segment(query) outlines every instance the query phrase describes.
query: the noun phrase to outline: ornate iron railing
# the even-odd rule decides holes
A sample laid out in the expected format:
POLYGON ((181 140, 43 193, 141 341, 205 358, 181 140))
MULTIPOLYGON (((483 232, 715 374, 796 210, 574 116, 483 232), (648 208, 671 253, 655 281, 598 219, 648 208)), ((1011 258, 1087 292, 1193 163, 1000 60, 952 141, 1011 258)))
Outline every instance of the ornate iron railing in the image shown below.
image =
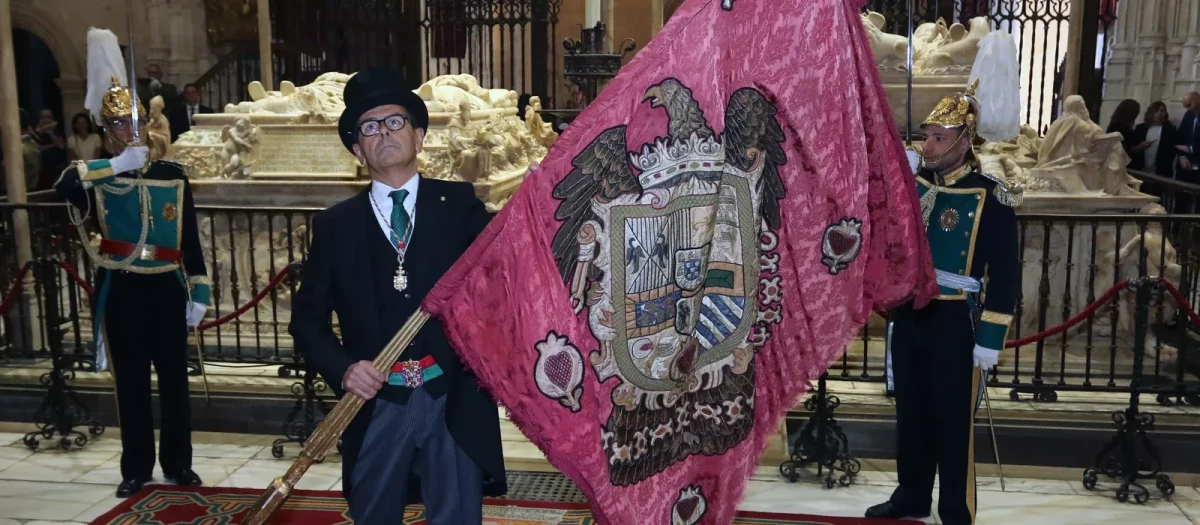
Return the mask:
MULTIPOLYGON (((1196 233, 1200 215, 1105 214, 1019 215, 1022 275, 1021 301, 1010 335, 1013 340, 1048 330, 1078 313, 1121 280, 1163 275, 1179 289, 1193 308, 1200 304, 1200 250, 1196 233)), ((297 369, 302 363, 286 330, 296 281, 275 279, 286 267, 301 266, 306 256, 311 216, 318 210, 307 208, 246 208, 203 206, 197 208, 205 259, 214 284, 214 304, 208 320, 225 317, 240 307, 245 311, 228 322, 203 331, 199 337, 209 364, 278 364, 297 369)), ((1121 292, 1077 327, 1007 352, 989 378, 993 386, 1012 386, 1014 394, 1033 393, 1046 400, 1061 390, 1128 391, 1132 360, 1132 292, 1121 292)), ((81 364, 92 362, 91 318, 87 293, 62 269, 53 283, 34 278, 24 309, 14 308, 0 324, 0 361, 46 356, 49 337, 62 337, 64 351, 75 354, 81 364), (43 318, 45 301, 55 301, 60 319, 43 318)), ((1149 305, 1152 340, 1146 342, 1146 388, 1171 396, 1182 395, 1184 385, 1195 384, 1200 373, 1200 337, 1181 314, 1181 308, 1159 291, 1149 305)), ((17 268, 13 246, 12 215, 18 209, 28 212, 33 230, 35 258, 62 260, 87 281, 91 271, 62 204, 0 204, 0 288, 7 289, 14 281, 17 268)), ((867 381, 887 380, 883 320, 874 317, 829 371, 830 377, 867 381)))

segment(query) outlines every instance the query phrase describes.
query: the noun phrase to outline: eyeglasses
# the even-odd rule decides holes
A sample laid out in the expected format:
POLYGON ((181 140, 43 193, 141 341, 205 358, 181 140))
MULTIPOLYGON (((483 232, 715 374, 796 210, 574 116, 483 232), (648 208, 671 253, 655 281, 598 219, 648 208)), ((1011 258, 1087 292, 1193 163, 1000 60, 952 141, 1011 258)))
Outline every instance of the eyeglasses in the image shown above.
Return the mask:
POLYGON ((400 114, 396 114, 380 119, 370 119, 362 121, 358 126, 359 133, 365 137, 375 136, 382 131, 381 124, 391 131, 400 131, 412 120, 408 117, 400 114))

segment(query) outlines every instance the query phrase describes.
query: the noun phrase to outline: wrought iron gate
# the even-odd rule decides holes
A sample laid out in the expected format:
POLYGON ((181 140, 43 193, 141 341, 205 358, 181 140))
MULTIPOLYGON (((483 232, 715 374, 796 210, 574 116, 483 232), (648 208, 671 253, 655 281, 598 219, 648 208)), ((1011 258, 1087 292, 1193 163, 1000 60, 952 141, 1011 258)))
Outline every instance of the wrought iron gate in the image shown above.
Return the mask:
MULTIPOLYGON (((1003 30, 1012 34, 1017 42, 1021 66, 1022 114, 1023 122, 1043 132, 1057 115, 1063 84, 1070 5, 1072 1, 1085 2, 1084 27, 1079 92, 1086 99, 1095 119, 1101 101, 1105 59, 1112 43, 1111 35, 1115 26, 1117 0, 913 0, 914 25, 944 19, 949 25, 956 22, 966 24, 974 17, 983 16, 989 19, 993 30, 1003 30)), ((864 8, 882 13, 887 17, 886 32, 907 35, 907 0, 873 0, 864 8)))
POLYGON ((412 89, 435 75, 472 74, 484 88, 502 88, 541 96, 545 108, 553 107, 560 73, 556 28, 562 0, 272 0, 272 15, 277 67, 280 79, 306 84, 323 71, 353 72, 368 67, 382 66, 399 70, 412 89))

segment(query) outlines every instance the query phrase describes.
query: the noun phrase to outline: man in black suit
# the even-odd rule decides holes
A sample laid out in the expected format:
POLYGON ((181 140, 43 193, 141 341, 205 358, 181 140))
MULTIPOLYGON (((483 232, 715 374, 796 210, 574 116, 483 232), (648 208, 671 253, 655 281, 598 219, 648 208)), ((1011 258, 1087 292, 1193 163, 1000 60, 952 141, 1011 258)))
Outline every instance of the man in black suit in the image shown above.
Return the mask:
POLYGON ((171 111, 169 118, 173 142, 180 136, 190 130, 191 126, 195 124, 195 115, 215 113, 213 109, 201 104, 201 94, 195 84, 188 84, 184 86, 183 97, 183 104, 177 105, 171 111))
POLYGON ((1183 117, 1178 132, 1178 138, 1177 143, 1179 172, 1176 177, 1185 182, 1200 184, 1200 92, 1191 92, 1183 97, 1183 105, 1187 111, 1183 117))
POLYGON ((426 294, 483 230, 490 217, 470 184, 422 178, 415 168, 429 120, 423 100, 403 87, 402 79, 393 71, 373 69, 355 74, 344 90, 346 109, 339 119, 339 134, 347 148, 367 167, 373 182, 368 189, 314 216, 312 241, 289 327, 297 347, 340 397, 347 391, 368 401, 343 435, 343 491, 356 524, 401 523, 405 506, 424 500, 430 524, 481 523, 483 495, 502 495, 506 489, 497 407, 471 371, 465 369, 435 318, 426 323, 390 374, 379 373, 370 363, 418 307, 426 294), (333 332, 331 313, 339 317, 341 339, 333 332))
POLYGON ((138 95, 144 106, 149 107, 151 99, 155 96, 162 96, 165 108, 173 108, 179 101, 179 95, 175 85, 164 82, 162 67, 155 63, 150 63, 145 67, 146 77, 137 79, 138 85, 138 95))

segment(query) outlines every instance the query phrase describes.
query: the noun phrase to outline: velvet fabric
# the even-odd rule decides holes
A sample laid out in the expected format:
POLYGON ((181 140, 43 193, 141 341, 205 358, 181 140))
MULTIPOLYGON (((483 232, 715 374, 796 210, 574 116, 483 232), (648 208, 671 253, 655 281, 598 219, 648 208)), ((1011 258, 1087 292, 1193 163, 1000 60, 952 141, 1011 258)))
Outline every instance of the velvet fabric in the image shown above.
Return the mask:
POLYGON ((914 182, 862 25, 859 0, 688 0, 664 29, 569 127, 499 215, 429 294, 422 307, 441 319, 451 344, 530 440, 585 493, 599 523, 726 524, 732 521, 746 482, 769 439, 776 439, 782 416, 845 348, 873 311, 911 300, 922 307, 937 291, 914 182))

